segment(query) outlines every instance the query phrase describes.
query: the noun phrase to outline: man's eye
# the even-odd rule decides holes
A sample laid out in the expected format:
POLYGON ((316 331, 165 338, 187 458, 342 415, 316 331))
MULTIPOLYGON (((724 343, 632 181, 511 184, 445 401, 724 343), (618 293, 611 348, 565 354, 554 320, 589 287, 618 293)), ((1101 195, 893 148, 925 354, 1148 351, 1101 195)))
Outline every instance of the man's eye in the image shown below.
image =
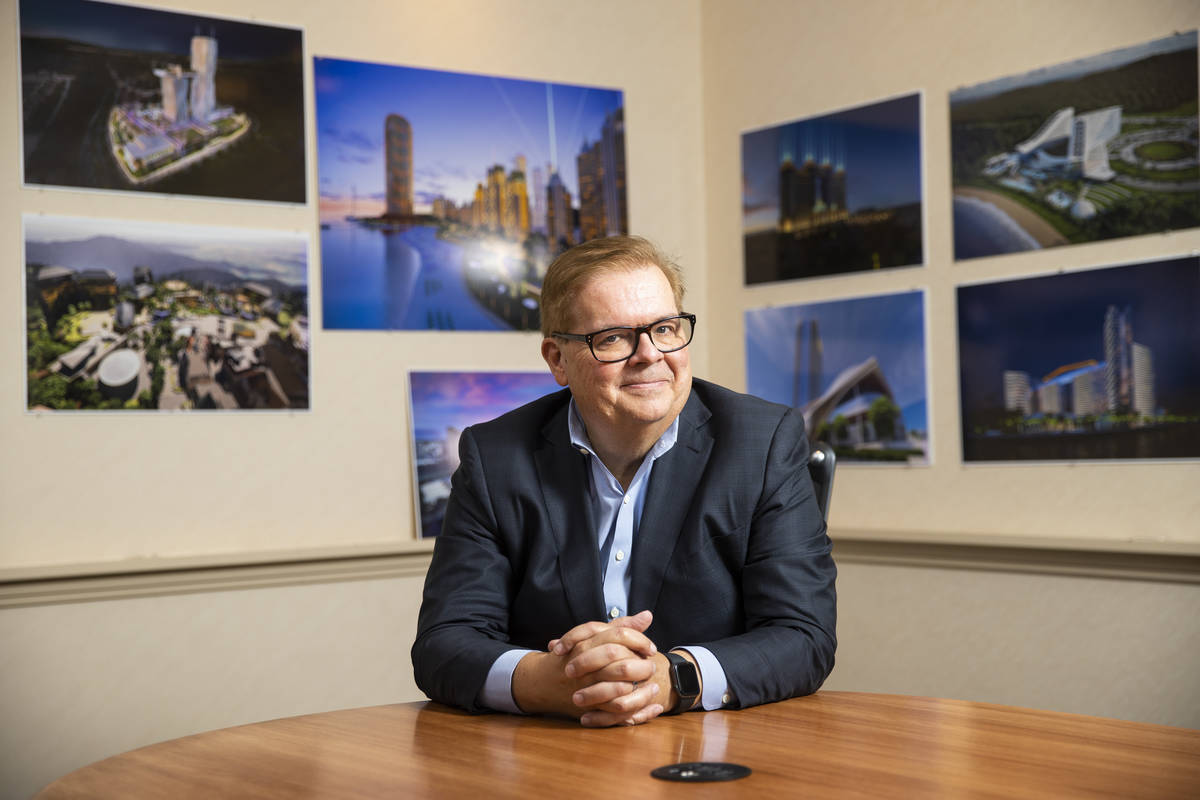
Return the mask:
POLYGON ((619 333, 611 333, 603 335, 598 341, 599 346, 611 346, 619 343, 623 339, 623 335, 619 333))

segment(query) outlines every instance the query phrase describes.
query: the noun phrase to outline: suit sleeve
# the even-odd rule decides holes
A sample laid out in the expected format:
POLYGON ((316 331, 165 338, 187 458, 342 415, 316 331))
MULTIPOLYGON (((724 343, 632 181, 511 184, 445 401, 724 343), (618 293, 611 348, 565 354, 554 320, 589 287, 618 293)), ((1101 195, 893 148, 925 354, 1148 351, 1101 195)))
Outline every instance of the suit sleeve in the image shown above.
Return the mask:
POLYGON ((475 712, 487 711, 480 698, 490 667, 502 653, 515 648, 507 642, 512 568, 499 535, 478 450, 470 427, 460 436, 460 465, 454 474, 442 532, 436 541, 432 561, 426 577, 416 637, 411 653, 417 686, 431 699, 475 712))
POLYGON ((836 569, 832 556, 832 549, 807 468, 809 449, 800 413, 789 408, 774 432, 767 452, 762 491, 751 521, 741 579, 745 633, 716 641, 697 643, 709 648, 722 665, 738 708, 814 693, 832 670, 836 645, 836 569))

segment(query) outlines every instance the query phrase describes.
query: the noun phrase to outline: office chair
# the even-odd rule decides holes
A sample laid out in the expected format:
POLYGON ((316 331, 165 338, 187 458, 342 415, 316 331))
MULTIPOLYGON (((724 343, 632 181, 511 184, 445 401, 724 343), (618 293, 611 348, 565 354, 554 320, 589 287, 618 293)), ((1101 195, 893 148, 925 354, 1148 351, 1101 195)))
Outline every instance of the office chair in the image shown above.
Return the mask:
POLYGON ((836 465, 836 457, 833 449, 828 443, 813 441, 808 464, 808 468, 823 519, 827 522, 836 465))

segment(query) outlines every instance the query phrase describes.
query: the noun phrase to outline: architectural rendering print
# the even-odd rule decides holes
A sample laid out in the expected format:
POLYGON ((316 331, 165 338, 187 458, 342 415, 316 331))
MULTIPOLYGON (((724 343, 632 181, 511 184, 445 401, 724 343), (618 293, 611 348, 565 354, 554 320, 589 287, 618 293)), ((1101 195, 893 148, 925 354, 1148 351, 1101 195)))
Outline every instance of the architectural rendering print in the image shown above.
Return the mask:
POLYGON ((961 287, 957 289, 964 461, 1200 458, 1200 258, 1191 257, 961 287))
POLYGON ((810 438, 830 443, 841 461, 925 465, 929 462, 924 299, 922 291, 745 311, 748 393, 801 409, 810 438))
POLYGON ((1198 136, 1197 32, 1192 32, 958 90, 950 94, 954 197, 953 206, 955 258, 965 259, 1200 226, 1200 140, 1198 136))
POLYGON ((306 234, 146 223, 99 219, 24 215, 25 251, 27 409, 33 411, 307 409, 310 395, 306 234))
POLYGON ((21 0, 22 103, 25 183, 30 184, 173 193, 305 203, 302 35, 296 30, 81 0, 21 0))
POLYGON ((487 421, 528 402, 560 389, 549 372, 414 372, 409 372, 409 380, 414 449, 414 477, 416 485, 419 530, 422 537, 436 536, 440 531, 451 486, 449 480, 459 464, 458 440, 461 433, 467 426, 487 421))
POLYGON ((324 327, 334 329, 537 330, 540 325, 540 285, 548 263, 567 246, 595 237, 627 232, 624 112, 621 91, 322 58, 314 62, 317 109, 324 327))
POLYGON ((920 94, 908 96, 742 134, 744 264, 746 284, 923 264, 920 94))

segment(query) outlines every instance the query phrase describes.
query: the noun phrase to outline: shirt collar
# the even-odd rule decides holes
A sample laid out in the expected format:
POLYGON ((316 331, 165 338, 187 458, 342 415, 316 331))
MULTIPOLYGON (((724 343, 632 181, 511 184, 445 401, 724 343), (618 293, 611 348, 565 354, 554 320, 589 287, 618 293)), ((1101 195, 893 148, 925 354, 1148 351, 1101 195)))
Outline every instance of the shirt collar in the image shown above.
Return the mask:
MULTIPOLYGON (((578 410, 573 396, 569 403, 568 428, 571 445, 592 455, 595 451, 587 435, 586 429, 578 410)), ((677 441, 679 426, 679 417, 678 413, 669 426, 649 450, 647 454, 653 461, 671 449, 677 441)))

